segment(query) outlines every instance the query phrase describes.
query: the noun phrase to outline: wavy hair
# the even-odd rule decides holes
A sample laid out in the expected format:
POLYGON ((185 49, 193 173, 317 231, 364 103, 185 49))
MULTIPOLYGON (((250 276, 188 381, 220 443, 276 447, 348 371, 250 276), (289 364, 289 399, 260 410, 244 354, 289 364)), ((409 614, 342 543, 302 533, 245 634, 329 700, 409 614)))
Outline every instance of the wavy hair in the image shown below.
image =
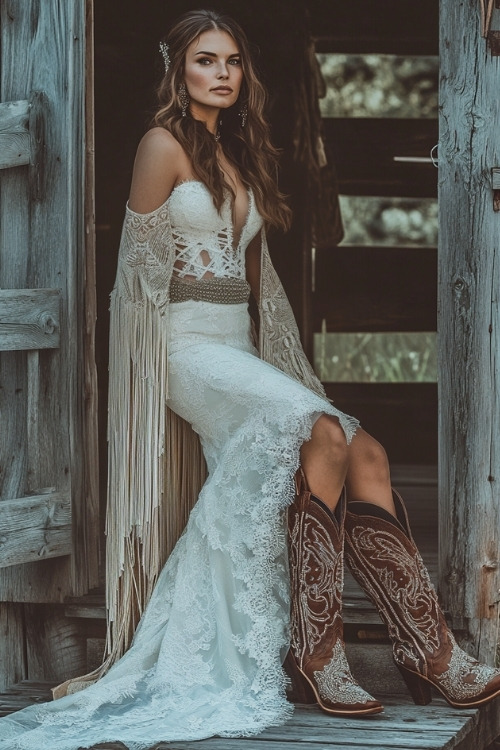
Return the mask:
POLYGON ((278 151, 272 146, 269 135, 269 127, 264 117, 266 92, 258 78, 251 58, 248 41, 242 29, 231 17, 209 10, 195 10, 183 14, 171 29, 165 40, 169 48, 170 64, 157 90, 159 106, 151 124, 168 129, 192 159, 193 170, 197 178, 206 185, 212 196, 216 207, 220 212, 227 189, 234 195, 234 191, 224 178, 217 163, 216 141, 203 123, 189 116, 183 117, 179 97, 179 85, 183 82, 186 50, 203 32, 215 29, 228 33, 234 40, 239 49, 243 75, 242 84, 237 102, 220 113, 220 141, 226 157, 237 170, 244 185, 252 189, 258 209, 266 224, 285 230, 289 228, 291 220, 291 212, 277 186, 277 167, 278 151), (245 104, 248 111, 246 124, 243 128, 239 113, 245 104))

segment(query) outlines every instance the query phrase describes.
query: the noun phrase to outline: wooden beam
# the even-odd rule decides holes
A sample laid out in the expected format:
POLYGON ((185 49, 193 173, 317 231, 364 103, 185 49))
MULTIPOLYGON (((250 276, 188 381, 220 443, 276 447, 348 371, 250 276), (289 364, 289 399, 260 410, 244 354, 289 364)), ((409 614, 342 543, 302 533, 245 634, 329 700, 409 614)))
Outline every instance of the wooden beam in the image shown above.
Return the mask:
POLYGON ((24 640, 25 636, 24 609, 22 604, 7 602, 0 602, 0 691, 4 691, 12 685, 27 677, 27 666, 24 640))
POLYGON ((401 157, 429 158, 431 150, 438 140, 438 121, 430 119, 387 118, 323 118, 323 125, 327 148, 333 159, 337 173, 340 192, 349 195, 375 195, 409 197, 437 197, 437 170, 431 162, 396 160, 401 157))
POLYGON ((47 494, 10 500, 0 501, 0 568, 72 554, 71 526, 71 502, 69 496, 61 493, 51 492, 47 494))
POLYGON ((308 0, 307 4, 310 16, 311 31, 316 41, 317 50, 323 52, 360 53, 380 53, 404 55, 438 55, 438 29, 439 23, 438 14, 439 4, 437 0, 422 0, 418 4, 411 0, 376 0, 376 3, 368 3, 364 0, 349 0, 349 2, 332 2, 332 0, 308 0))
POLYGON ((29 100, 21 100, 0 104, 0 170, 29 164, 31 159, 31 142, 28 125, 29 119, 29 100))
POLYGON ((85 182, 84 215, 85 250, 80 293, 83 300, 82 334, 83 340, 83 355, 82 359, 83 375, 83 457, 81 494, 83 502, 73 511, 78 537, 87 540, 76 547, 75 554, 75 575, 80 578, 79 589, 86 589, 95 584, 99 576, 99 542, 101 535, 99 524, 99 456, 98 433, 98 386, 95 356, 95 341, 97 312, 96 277, 95 188, 95 120, 94 97, 94 15, 93 0, 86 0, 85 105, 85 182))
POLYGON ((60 343, 60 291, 56 289, 5 289, 0 291, 0 351, 51 349, 58 348, 60 343))
POLYGON ((439 242, 439 292, 438 323, 440 402, 440 589, 455 626, 465 630, 468 650, 480 659, 494 664, 497 651, 500 604, 500 508, 498 487, 500 480, 500 365, 499 239, 500 217, 492 207, 491 170, 500 163, 498 124, 500 120, 500 100, 498 96, 498 60, 485 53, 480 26, 479 3, 457 3, 453 0, 440 0, 441 32, 439 184, 440 237, 439 242))
POLYGON ((437 253, 435 248, 364 247, 340 246, 336 248, 317 249, 315 261, 315 291, 313 295, 313 331, 321 331, 323 319, 328 332, 402 331, 436 331, 437 283, 437 253))

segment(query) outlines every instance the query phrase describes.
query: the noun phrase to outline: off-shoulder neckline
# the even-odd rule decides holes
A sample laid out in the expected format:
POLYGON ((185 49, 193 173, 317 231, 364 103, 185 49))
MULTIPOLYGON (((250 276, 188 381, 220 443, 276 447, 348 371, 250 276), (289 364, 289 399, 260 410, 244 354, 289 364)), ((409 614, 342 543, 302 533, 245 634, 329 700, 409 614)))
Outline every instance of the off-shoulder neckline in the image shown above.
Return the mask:
POLYGON ((180 182, 174 186, 170 194, 167 198, 161 205, 149 212, 142 213, 134 211, 129 205, 129 201, 127 201, 126 206, 126 211, 134 215, 142 218, 154 215, 161 211, 162 209, 166 208, 171 198, 178 189, 186 185, 193 184, 198 184, 203 186, 203 188, 207 189, 202 180, 186 179, 180 182))

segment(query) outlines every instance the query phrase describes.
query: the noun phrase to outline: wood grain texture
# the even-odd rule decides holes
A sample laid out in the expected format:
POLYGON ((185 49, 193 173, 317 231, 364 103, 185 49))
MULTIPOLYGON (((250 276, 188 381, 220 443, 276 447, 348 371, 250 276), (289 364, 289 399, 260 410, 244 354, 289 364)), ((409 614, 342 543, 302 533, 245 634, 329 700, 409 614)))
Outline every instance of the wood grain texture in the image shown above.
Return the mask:
POLYGON ((82 383, 83 409, 83 464, 82 495, 84 502, 78 506, 77 511, 81 516, 77 523, 85 532, 88 543, 79 547, 80 588, 87 590, 96 584, 99 574, 100 551, 99 500, 98 388, 97 371, 95 355, 97 312, 96 277, 95 181, 94 66, 94 15, 93 0, 86 0, 86 17, 85 21, 86 39, 85 62, 85 175, 84 220, 85 252, 82 262, 83 290, 83 364, 82 383))
POLYGON ((81 627, 79 623, 64 616, 64 606, 31 604, 25 606, 26 639, 28 672, 28 680, 45 680, 57 683, 86 672, 86 653, 87 649, 85 640, 82 636, 81 627))
POLYGON ((23 605, 8 602, 4 603, 0 602, 0 690, 5 690, 8 686, 26 678, 27 672, 24 645, 24 620, 23 605))
MULTIPOLYGON (((253 750, 370 750, 387 750, 392 747, 401 750, 483 750, 495 736, 494 732, 499 730, 500 704, 499 700, 481 709, 460 711, 449 708, 441 698, 426 706, 414 706, 405 695, 383 696, 385 708, 384 713, 368 718, 333 717, 321 712, 317 706, 296 705, 292 718, 283 726, 272 727, 259 735, 249 738, 214 738, 193 742, 159 743, 154 750, 244 750, 250 746, 253 750)), ((0 715, 6 715, 27 706, 50 699, 51 683, 24 681, 0 695, 0 715)), ((93 747, 108 750, 124 750, 125 746, 119 742, 106 742, 93 747)))
POLYGON ((69 496, 57 493, 48 494, 0 502, 0 568, 70 554, 72 550, 71 519, 71 504, 69 496))
POLYGON ((457 3, 452 0, 441 0, 441 99, 439 165, 440 239, 439 252, 439 304, 438 333, 440 344, 439 369, 440 393, 440 510, 441 526, 440 549, 440 590, 456 626, 465 628, 469 634, 466 644, 470 652, 493 664, 497 645, 499 624, 500 554, 500 332, 500 215, 492 210, 491 169, 500 163, 500 99, 498 95, 500 76, 499 60, 487 54, 480 32, 479 4, 471 1, 457 3))
POLYGON ((29 164, 31 159, 31 141, 28 126, 29 100, 0 103, 0 170, 29 164))
POLYGON ((0 293, 0 351, 26 350, 52 348, 58 348, 60 343, 60 291, 55 289, 38 289, 10 290, 2 289, 0 293))
MULTIPOLYGON (((9 289, 55 289, 60 291, 59 348, 27 356, 24 352, 3 352, 0 366, 3 389, 0 396, 3 421, 11 438, 0 445, 1 480, 0 497, 11 501, 47 486, 72 497, 74 556, 1 569, 0 577, 0 598, 18 601, 61 601, 67 594, 82 593, 97 582, 97 571, 95 503, 84 489, 85 453, 84 409, 90 394, 84 392, 84 350, 85 220, 84 216, 85 172, 85 2, 54 0, 42 3, 31 0, 9 0, 0 6, 1 55, 0 94, 1 101, 30 100, 30 132, 37 164, 1 172, 0 211, 0 286, 9 289)), ((94 357, 89 346, 85 358, 94 357)))

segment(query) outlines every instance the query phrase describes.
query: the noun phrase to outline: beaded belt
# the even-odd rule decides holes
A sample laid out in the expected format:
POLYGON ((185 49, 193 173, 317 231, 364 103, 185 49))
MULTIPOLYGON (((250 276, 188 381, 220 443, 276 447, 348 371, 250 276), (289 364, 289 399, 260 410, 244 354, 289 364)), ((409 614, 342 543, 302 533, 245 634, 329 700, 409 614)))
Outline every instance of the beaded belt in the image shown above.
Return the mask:
POLYGON ((192 281, 187 281, 172 275, 169 289, 170 297, 170 302, 174 303, 191 300, 208 302, 222 304, 239 304, 248 302, 250 291, 250 287, 246 280, 234 278, 215 277, 192 281))

